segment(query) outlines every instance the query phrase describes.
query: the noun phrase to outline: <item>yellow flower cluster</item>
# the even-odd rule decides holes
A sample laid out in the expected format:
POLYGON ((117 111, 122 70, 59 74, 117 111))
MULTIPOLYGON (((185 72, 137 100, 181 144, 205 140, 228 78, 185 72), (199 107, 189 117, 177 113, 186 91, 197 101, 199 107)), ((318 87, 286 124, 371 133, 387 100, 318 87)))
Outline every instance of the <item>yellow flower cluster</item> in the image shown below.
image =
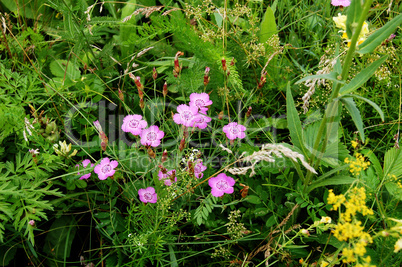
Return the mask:
MULTIPOLYGON (((342 30, 338 31, 342 33, 342 38, 346 40, 347 42, 348 47, 350 47, 351 43, 351 42, 350 38, 349 40, 346 31, 346 22, 347 18, 345 15, 341 15, 340 12, 337 17, 333 17, 336 27, 341 29, 342 30)), ((359 35, 358 42, 357 40, 357 45, 359 45, 365 41, 366 39, 367 34, 368 36, 369 31, 367 22, 365 21, 363 24, 362 29, 359 35)))
POLYGON ((358 176, 362 170, 366 170, 370 164, 370 162, 365 162, 365 158, 359 153, 355 153, 356 160, 351 160, 349 158, 345 158, 344 162, 348 164, 349 164, 350 170, 350 172, 354 175, 358 176))
POLYGON ((341 212, 340 219, 334 230, 332 232, 337 239, 341 241, 349 242, 349 247, 345 247, 342 251, 343 259, 341 260, 345 263, 356 263, 360 258, 360 262, 356 266, 370 266, 371 257, 362 258, 366 252, 366 246, 374 241, 369 233, 365 232, 361 222, 355 217, 357 212, 361 213, 364 216, 369 215, 373 215, 373 211, 366 206, 366 196, 364 188, 353 188, 348 195, 347 199, 343 194, 339 195, 335 195, 332 190, 329 190, 328 203, 333 205, 333 210, 337 210, 342 204, 345 208, 345 212, 341 212))

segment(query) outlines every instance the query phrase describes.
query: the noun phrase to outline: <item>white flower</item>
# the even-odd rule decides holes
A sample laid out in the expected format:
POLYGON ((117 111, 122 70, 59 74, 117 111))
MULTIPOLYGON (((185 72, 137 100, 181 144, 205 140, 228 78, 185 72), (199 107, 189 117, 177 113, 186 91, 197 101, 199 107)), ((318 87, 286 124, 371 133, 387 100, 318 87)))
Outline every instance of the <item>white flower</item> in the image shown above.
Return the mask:
POLYGON ((394 253, 396 253, 400 250, 402 249, 402 238, 400 238, 395 244, 394 249, 394 253))
POLYGON ((340 29, 346 30, 346 21, 347 17, 345 15, 341 15, 339 12, 337 17, 333 17, 333 19, 337 28, 342 28, 340 29))
POLYGON ((328 224, 332 222, 332 219, 330 217, 326 216, 325 216, 321 218, 320 223, 327 223, 328 224))

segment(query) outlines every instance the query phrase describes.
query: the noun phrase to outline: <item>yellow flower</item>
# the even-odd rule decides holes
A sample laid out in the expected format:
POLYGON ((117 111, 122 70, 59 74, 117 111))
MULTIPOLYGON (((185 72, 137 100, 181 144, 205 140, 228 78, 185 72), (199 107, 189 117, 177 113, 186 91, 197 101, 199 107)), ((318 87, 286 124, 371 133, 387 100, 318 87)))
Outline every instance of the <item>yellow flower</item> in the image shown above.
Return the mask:
POLYGON ((402 238, 400 238, 395 244, 394 249, 394 253, 396 253, 400 250, 402 249, 402 238))
POLYGON ((355 149, 357 147, 358 143, 359 142, 353 141, 351 141, 352 147, 355 149))

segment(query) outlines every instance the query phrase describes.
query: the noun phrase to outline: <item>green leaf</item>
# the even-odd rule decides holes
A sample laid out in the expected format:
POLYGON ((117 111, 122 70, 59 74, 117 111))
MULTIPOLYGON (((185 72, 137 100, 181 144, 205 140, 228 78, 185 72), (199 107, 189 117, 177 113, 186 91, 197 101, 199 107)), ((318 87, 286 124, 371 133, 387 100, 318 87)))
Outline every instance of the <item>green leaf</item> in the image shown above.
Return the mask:
POLYGON ((76 228, 74 218, 71 216, 63 216, 63 217, 56 219, 51 226, 49 231, 46 236, 45 240, 44 251, 48 253, 48 255, 53 257, 59 260, 65 259, 65 257, 69 257, 73 240, 76 232, 76 228))
POLYGON ((327 179, 314 182, 310 185, 308 191, 311 191, 315 189, 316 188, 330 185, 349 184, 353 183, 357 179, 352 177, 344 175, 337 175, 339 176, 332 177, 327 179))
POLYGON ((400 14, 387 23, 382 27, 369 36, 362 44, 358 46, 358 48, 357 52, 361 54, 365 54, 371 52, 378 46, 393 33, 402 22, 402 14, 400 14))
POLYGON ((80 75, 80 71, 77 65, 75 65, 72 61, 62 60, 56 60, 52 62, 51 62, 49 67, 53 75, 57 77, 62 78, 68 79, 72 81, 79 79, 80 75))
POLYGON ((346 25, 346 29, 347 35, 349 39, 352 39, 352 34, 354 31, 354 25, 357 25, 361 15, 362 11, 362 7, 361 2, 357 0, 353 0, 348 8, 347 15, 346 25))
POLYGON ((294 101, 292 96, 290 87, 290 83, 288 83, 287 88, 286 99, 287 109, 287 113, 288 127, 290 132, 290 136, 294 145, 301 150, 302 150, 303 154, 307 157, 307 153, 306 149, 304 145, 303 133, 302 129, 301 122, 294 104, 294 101))
POLYGON ((394 197, 399 200, 402 200, 402 189, 396 183, 392 182, 387 182, 385 185, 386 188, 390 195, 394 197))
POLYGON ((255 209, 253 213, 254 213, 255 217, 259 217, 264 216, 270 211, 266 208, 258 208, 256 209, 255 209))
POLYGON ((259 35, 259 39, 260 43, 264 43, 268 41, 277 31, 277 27, 276 25, 274 13, 271 7, 268 6, 261 22, 259 35))
POLYGON ((260 198, 258 196, 254 195, 250 195, 246 197, 245 200, 250 203, 255 204, 260 204, 261 202, 260 198))
POLYGON ((371 164, 374 168, 376 172, 377 177, 381 180, 383 176, 383 172, 382 167, 379 160, 372 150, 364 149, 361 152, 362 154, 370 160, 371 164))
POLYGON ((355 101, 354 103, 353 98, 349 97, 344 97, 340 99, 343 104, 344 104, 346 108, 349 112, 356 126, 358 131, 359 131, 360 137, 363 143, 365 142, 365 138, 363 124, 360 112, 356 106, 355 101))
POLYGON ((344 95, 352 92, 359 88, 362 85, 370 78, 372 77, 377 68, 381 66, 386 59, 387 59, 388 55, 386 55, 372 63, 363 70, 356 75, 350 82, 342 87, 339 92, 340 95, 344 95))
POLYGON ((398 178, 402 176, 402 154, 400 149, 392 148, 386 152, 384 158, 384 176, 386 180, 387 178, 388 173, 389 174, 397 176, 398 178))
POLYGON ((362 100, 366 102, 372 106, 379 114, 383 122, 384 122, 384 115, 381 109, 377 104, 370 100, 361 96, 357 95, 351 95, 349 94, 344 96, 349 96, 357 98, 362 100))
POLYGON ((312 75, 303 78, 297 81, 295 84, 299 84, 307 80, 312 79, 323 79, 330 80, 336 82, 343 83, 345 83, 337 79, 338 73, 334 71, 326 74, 312 75))

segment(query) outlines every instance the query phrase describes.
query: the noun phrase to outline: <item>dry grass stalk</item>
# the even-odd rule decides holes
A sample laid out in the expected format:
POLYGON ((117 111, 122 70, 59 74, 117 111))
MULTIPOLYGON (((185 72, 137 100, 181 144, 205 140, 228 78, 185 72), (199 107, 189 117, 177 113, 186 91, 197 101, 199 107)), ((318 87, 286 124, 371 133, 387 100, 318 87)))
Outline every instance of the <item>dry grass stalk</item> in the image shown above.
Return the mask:
POLYGON ((246 162, 251 162, 251 166, 241 167, 234 167, 227 170, 232 174, 237 175, 245 175, 249 169, 251 169, 250 178, 256 174, 255 170, 255 166, 258 162, 262 161, 271 162, 275 162, 274 156, 281 158, 284 156, 289 158, 295 162, 298 162, 298 158, 303 166, 311 172, 316 173, 316 172, 305 160, 303 155, 288 148, 280 144, 264 144, 260 151, 255 152, 251 155, 243 158, 239 161, 246 162))
MULTIPOLYGON (((285 225, 299 206, 297 203, 288 214, 285 219, 283 219, 281 223, 275 227, 275 229, 269 233, 269 234, 264 240, 268 239, 268 243, 264 245, 259 247, 250 253, 247 259, 249 262, 254 257, 260 252, 265 251, 264 255, 266 259, 265 265, 268 266, 269 264, 268 259, 270 255, 271 245, 275 238, 273 235, 282 231, 278 229, 285 225)), ((291 231, 295 229, 300 228, 300 224, 295 224, 297 225, 294 225, 284 232, 284 235, 288 234, 291 231)))

